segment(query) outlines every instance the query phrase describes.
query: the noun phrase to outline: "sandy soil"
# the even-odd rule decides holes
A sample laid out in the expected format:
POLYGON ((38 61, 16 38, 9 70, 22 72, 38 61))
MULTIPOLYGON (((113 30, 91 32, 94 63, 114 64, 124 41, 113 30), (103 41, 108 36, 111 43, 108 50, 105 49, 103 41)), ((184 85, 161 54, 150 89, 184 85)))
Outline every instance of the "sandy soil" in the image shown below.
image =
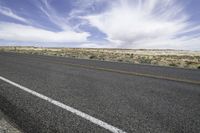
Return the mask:
POLYGON ((167 50, 145 49, 106 49, 84 48, 48 48, 28 47, 0 47, 0 51, 13 52, 32 54, 47 55, 56 56, 71 57, 73 58, 90 59, 98 60, 113 61, 130 63, 141 64, 147 64, 163 66, 177 67, 184 68, 200 69, 200 51, 195 51, 173 50, 167 50))

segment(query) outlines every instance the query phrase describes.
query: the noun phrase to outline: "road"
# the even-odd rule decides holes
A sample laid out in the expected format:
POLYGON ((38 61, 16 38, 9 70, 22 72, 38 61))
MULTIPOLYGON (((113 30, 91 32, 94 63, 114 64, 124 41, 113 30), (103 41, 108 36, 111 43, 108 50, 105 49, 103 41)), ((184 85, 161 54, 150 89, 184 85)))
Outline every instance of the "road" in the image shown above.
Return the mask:
POLYGON ((200 133, 200 70, 194 70, 165 67, 108 62, 100 61, 75 59, 58 57, 9 53, 0 53, 0 109, 15 123, 25 132, 30 133, 53 133, 58 132, 62 133, 71 132, 83 132, 92 133, 96 132, 100 133, 109 132, 146 133, 200 133), (72 111, 79 111, 81 112, 75 113, 72 111))

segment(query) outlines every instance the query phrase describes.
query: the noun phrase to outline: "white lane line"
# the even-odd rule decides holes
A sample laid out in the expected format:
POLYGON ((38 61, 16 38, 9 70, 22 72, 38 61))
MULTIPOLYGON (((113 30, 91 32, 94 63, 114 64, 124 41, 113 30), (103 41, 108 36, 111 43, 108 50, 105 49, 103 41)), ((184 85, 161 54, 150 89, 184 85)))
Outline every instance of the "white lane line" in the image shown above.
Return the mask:
POLYGON ((111 125, 94 117, 91 116, 72 107, 66 105, 60 102, 46 96, 36 92, 30 89, 28 89, 28 88, 16 83, 1 76, 0 75, 0 79, 16 87, 33 95, 40 98, 53 104, 66 110, 83 118, 97 125, 110 131, 114 133, 126 133, 126 132, 111 125))

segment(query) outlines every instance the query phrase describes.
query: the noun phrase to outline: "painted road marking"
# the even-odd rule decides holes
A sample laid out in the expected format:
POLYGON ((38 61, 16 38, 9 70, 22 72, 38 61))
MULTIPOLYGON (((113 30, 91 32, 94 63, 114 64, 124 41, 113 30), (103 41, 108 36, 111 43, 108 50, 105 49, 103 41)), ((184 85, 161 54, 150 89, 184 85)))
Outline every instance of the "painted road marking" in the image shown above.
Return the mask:
POLYGON ((95 70, 102 71, 117 73, 129 75, 136 76, 140 76, 150 78, 159 79, 172 81, 185 83, 194 84, 200 85, 200 81, 195 80, 183 79, 171 77, 162 76, 150 74, 145 73, 141 73, 132 71, 127 71, 115 69, 108 68, 102 67, 91 66, 80 64, 70 63, 55 61, 47 61, 42 59, 38 59, 35 61, 40 61, 48 63, 60 64, 69 66, 82 68, 95 70))
MULTIPOLYGON (((52 63, 56 64, 60 64, 73 67, 77 67, 82 68, 95 70, 102 71, 111 72, 116 73, 129 75, 134 76, 138 76, 150 78, 166 80, 185 83, 191 84, 195 84, 200 85, 200 81, 196 80, 184 79, 172 77, 163 76, 159 75, 150 74, 146 73, 142 73, 131 71, 126 71, 122 70, 114 69, 103 67, 98 67, 94 66, 90 65, 92 66, 82 64, 61 62, 59 61, 49 61, 41 59, 36 58, 38 59, 31 58, 31 62, 32 61, 34 60, 36 61, 40 61, 52 64, 52 63)), ((30 60, 30 58, 26 57, 23 57, 21 58, 28 59, 30 60)))
POLYGON ((105 122, 98 119, 89 115, 74 108, 66 105, 65 104, 48 97, 42 94, 38 93, 19 84, 5 78, 1 76, 0 75, 0 80, 2 80, 18 88, 31 94, 44 100, 61 108, 66 110, 83 118, 99 126, 112 132, 113 133, 126 133, 126 132, 105 122))
POLYGON ((181 82, 192 84, 196 84, 200 85, 200 81, 190 80, 177 78, 162 76, 150 74, 144 73, 140 73, 131 71, 127 71, 114 69, 106 68, 102 67, 90 66, 80 64, 66 63, 61 63, 61 62, 58 64, 69 65, 67 66, 81 67, 83 68, 96 70, 103 71, 118 73, 123 74, 135 76, 139 76, 151 78, 158 79, 168 80, 172 81, 181 82))

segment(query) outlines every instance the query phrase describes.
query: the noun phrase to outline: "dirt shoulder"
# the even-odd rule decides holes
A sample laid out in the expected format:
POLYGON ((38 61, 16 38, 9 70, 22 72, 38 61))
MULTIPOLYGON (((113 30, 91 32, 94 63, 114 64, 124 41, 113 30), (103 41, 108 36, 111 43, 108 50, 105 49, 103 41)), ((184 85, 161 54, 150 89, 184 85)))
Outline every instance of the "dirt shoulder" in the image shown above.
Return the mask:
POLYGON ((5 116, 3 112, 0 110, 0 133, 22 133, 22 131, 21 131, 18 129, 17 129, 15 125, 9 121, 7 116, 5 116))

